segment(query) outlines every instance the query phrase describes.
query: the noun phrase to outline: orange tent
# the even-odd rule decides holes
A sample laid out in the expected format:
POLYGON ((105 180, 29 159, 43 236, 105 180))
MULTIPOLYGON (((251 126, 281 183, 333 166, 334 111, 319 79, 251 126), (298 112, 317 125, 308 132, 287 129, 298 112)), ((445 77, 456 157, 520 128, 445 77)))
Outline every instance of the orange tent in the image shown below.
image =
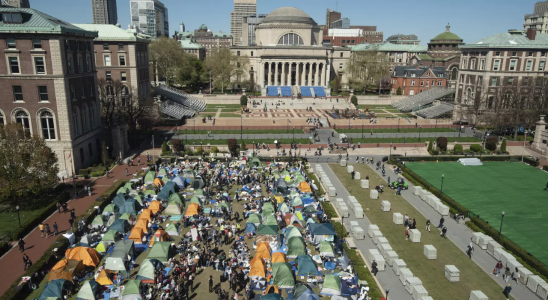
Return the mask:
POLYGON ((266 242, 260 242, 257 247, 257 253, 256 257, 259 257, 263 259, 270 259, 271 257, 271 250, 270 245, 266 242))
POLYGON ((150 204, 148 209, 152 211, 154 214, 158 212, 161 208, 161 203, 158 201, 152 201, 150 204))
POLYGON ((266 277, 266 266, 264 260, 259 257, 256 256, 255 258, 250 261, 250 267, 251 267, 250 271, 248 275, 250 277, 266 277))
MULTIPOLYGON (((131 231, 129 237, 127 238, 134 241, 134 244, 142 244, 142 239, 144 235, 143 228, 139 227, 134 227, 131 231)), ((146 228, 145 229, 146 231, 146 228)))
POLYGON ((139 214, 139 219, 145 219, 149 221, 151 220, 151 210, 149 209, 143 209, 140 215, 139 214))
POLYGON ((271 294, 276 293, 281 295, 280 290, 279 292, 279 287, 276 285, 268 285, 264 292, 263 291, 263 295, 271 294))
POLYGON ((276 252, 272 254, 272 263, 278 263, 283 262, 287 263, 288 261, 284 253, 280 252, 276 252))
POLYGON ((77 248, 68 249, 65 254, 65 258, 68 260, 80 260, 86 266, 91 266, 95 267, 99 264, 100 260, 99 253, 95 249, 86 247, 75 247, 77 248))
POLYGON ((79 274, 85 267, 82 261, 76 260, 62 260, 55 265, 49 273, 48 282, 57 279, 65 279, 72 282, 73 275, 79 274))
POLYGON ((163 183, 161 179, 159 178, 155 178, 153 182, 153 184, 157 186, 158 187, 162 187, 163 185, 163 183))
POLYGON ((304 181, 299 184, 298 188, 302 194, 303 193, 311 192, 311 189, 309 184, 304 181))
POLYGON ((96 280, 96 282, 103 286, 112 285, 113 283, 111 279, 109 279, 113 276, 111 274, 113 273, 109 270, 103 269, 98 276, 96 280))
POLYGON ((188 207, 185 213, 185 216, 192 216, 196 214, 198 214, 199 205, 195 203, 191 203, 188 207))
POLYGON ((154 235, 153 235, 149 244, 149 246, 153 246, 154 242, 159 241, 157 242, 164 241, 169 241, 170 237, 168 233, 163 230, 157 230, 154 235))
POLYGON ((138 219, 135 226, 134 225, 134 229, 136 228, 140 228, 144 231, 147 231, 148 229, 148 220, 144 219, 138 219))

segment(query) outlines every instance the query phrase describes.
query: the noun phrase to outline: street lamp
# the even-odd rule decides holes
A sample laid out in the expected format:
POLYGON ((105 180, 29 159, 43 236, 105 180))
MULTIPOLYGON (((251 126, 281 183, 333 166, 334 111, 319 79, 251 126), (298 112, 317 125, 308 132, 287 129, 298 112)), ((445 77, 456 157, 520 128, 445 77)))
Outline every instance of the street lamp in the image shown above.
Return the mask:
POLYGON ((20 215, 19 206, 16 206, 16 210, 18 215, 18 219, 20 228, 21 228, 20 215))
POLYGON ((386 300, 388 300, 389 289, 387 287, 385 291, 386 293, 386 300))
POLYGON ((194 120, 194 135, 195 133, 195 125, 196 117, 192 120, 194 120))
POLYGON ((295 127, 293 125, 293 143, 295 143, 294 132, 295 127))
POLYGON ((241 140, 243 140, 243 115, 241 115, 241 140))
POLYGON ((442 174, 441 187, 441 191, 440 191, 443 196, 443 188, 444 174, 442 174))
POLYGON ((187 140, 188 142, 188 136, 187 127, 185 126, 186 142, 187 140))
POLYGON ((401 118, 398 118, 398 132, 400 132, 400 127, 399 129, 400 123, 401 118))
POLYGON ((423 125, 420 125, 419 134, 419 143, 421 141, 420 134, 421 134, 422 126, 423 125))
POLYGON ((503 219, 505 215, 505 213, 506 212, 502 211, 501 223, 499 231, 498 241, 500 242, 501 232, 502 231, 503 219))
POLYGON ((341 237, 344 238, 344 229, 345 231, 344 226, 344 214, 342 217, 342 227, 341 225, 342 229, 341 232, 341 237))
POLYGON ((362 139, 364 137, 363 133, 364 125, 362 122, 362 139))
POLYGON ((393 145, 391 141, 390 148, 389 160, 391 158, 391 154, 392 146, 393 145))
POLYGON ((253 153, 252 151, 253 157, 255 156, 254 152, 254 148, 255 144, 253 140, 253 153))

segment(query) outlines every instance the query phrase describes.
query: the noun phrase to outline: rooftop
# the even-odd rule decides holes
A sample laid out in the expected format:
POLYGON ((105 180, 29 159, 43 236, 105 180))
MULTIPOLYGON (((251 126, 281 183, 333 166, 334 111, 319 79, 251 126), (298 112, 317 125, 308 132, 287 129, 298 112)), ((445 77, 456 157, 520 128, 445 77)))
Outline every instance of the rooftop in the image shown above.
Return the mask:
POLYGON ((282 7, 275 10, 270 13, 264 18, 262 23, 303 23, 313 25, 317 25, 315 21, 306 13, 298 8, 292 7, 282 7))
POLYGON ((204 46, 195 43, 188 39, 183 39, 179 41, 183 49, 204 49, 204 46))
POLYGON ((361 51, 372 51, 374 50, 384 52, 427 52, 428 47, 420 45, 400 44, 395 44, 388 42, 382 42, 384 43, 364 44, 360 44, 352 47, 352 52, 361 51))
POLYGON ((94 40, 99 41, 120 41, 143 42, 150 42, 150 39, 147 39, 144 35, 140 35, 121 28, 115 25, 107 24, 71 24, 73 25, 87 31, 94 31, 98 33, 98 37, 94 40))
POLYGON ((500 33, 480 40, 473 43, 466 44, 461 46, 460 49, 467 48, 516 48, 539 49, 548 49, 548 34, 543 34, 537 33, 534 40, 528 39, 525 33, 512 33, 500 33))

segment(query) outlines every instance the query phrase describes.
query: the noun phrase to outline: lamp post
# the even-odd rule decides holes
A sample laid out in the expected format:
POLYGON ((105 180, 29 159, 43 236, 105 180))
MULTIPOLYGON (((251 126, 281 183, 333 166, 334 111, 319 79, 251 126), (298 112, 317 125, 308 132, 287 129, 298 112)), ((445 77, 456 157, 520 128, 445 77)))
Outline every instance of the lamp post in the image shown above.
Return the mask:
POLYGON ((243 138, 243 117, 241 114, 241 141, 243 138))
POLYGON ((19 206, 16 206, 16 210, 18 215, 19 226, 21 229, 20 215, 19 206))
POLYGON ((420 138, 422 127, 422 125, 420 125, 419 132, 419 143, 421 140, 421 136, 420 138))
POLYGON ((364 137, 363 133, 364 125, 363 123, 362 125, 362 139, 364 137))
POLYGON ((389 289, 387 287, 385 291, 386 293, 386 300, 388 300, 389 289))
POLYGON ((295 127, 293 125, 293 143, 295 143, 294 132, 295 127))
POLYGON ((188 142, 188 136, 187 127, 185 126, 186 142, 187 140, 188 142))
POLYGON ((391 141, 390 148, 389 160, 391 158, 391 154, 392 146, 393 145, 391 141))
POLYGON ((444 174, 442 174, 441 186, 441 190, 440 191, 443 196, 443 188, 444 174))
POLYGON ((344 238, 344 229, 345 231, 344 226, 344 216, 340 217, 342 218, 342 226, 341 226, 342 228, 341 233, 341 237, 344 238))
POLYGON ((502 210, 501 223, 499 231, 498 241, 500 242, 501 233, 502 231, 503 219, 505 215, 505 212, 503 211, 502 210))
POLYGON ((194 135, 195 133, 195 124, 196 118, 192 119, 194 120, 194 127, 193 125, 194 129, 193 128, 194 131, 194 135))
POLYGON ((255 144, 253 140, 253 153, 252 151, 253 157, 255 156, 254 152, 254 148, 255 144))
POLYGON ((400 124, 400 119, 402 118, 398 118, 398 132, 400 132, 400 126, 399 128, 400 124))

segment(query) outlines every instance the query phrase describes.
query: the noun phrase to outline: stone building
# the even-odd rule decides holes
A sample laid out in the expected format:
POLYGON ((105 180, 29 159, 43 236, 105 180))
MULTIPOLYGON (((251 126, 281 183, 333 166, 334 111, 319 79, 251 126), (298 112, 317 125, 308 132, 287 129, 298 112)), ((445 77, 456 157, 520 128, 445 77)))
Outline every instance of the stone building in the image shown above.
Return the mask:
POLYGON ((60 176, 70 176, 74 172, 98 162, 101 150, 101 132, 100 105, 98 97, 96 70, 93 49, 93 41, 97 36, 97 32, 90 32, 33 9, 24 8, 0 7, 3 22, 0 27, 0 50, 4 55, 4 59, 0 60, 0 88, 4 96, 0 98, 0 124, 15 122, 21 124, 27 133, 43 137, 48 145, 57 155, 59 162, 60 176))
POLYGON ((221 31, 217 32, 212 32, 204 23, 197 29, 192 32, 183 32, 177 33, 176 37, 178 40, 182 40, 186 39, 190 40, 194 43, 198 44, 202 46, 206 49, 206 56, 210 54, 212 49, 218 47, 229 47, 233 45, 233 38, 231 34, 225 33, 221 31))
POLYGON ((255 27, 256 46, 231 46, 231 51, 240 56, 247 56, 250 61, 250 69, 244 78, 235 79, 235 81, 249 80, 260 86, 263 94, 267 94, 267 86, 272 88, 268 95, 279 95, 273 90, 283 85, 282 95, 287 96, 296 95, 301 92, 305 96, 312 95, 309 88, 302 87, 319 87, 314 89, 314 93, 319 96, 329 92, 328 88, 330 80, 336 76, 341 78, 342 82, 346 82, 346 75, 344 71, 344 65, 351 53, 349 48, 326 46, 321 46, 322 38, 321 29, 313 19, 302 10, 292 7, 283 7, 273 11, 264 18, 261 24, 255 27))
POLYGON ((425 54, 427 51, 427 47, 422 45, 400 44, 395 44, 388 42, 384 42, 382 43, 366 44, 362 44, 352 47, 351 46, 352 52, 367 51, 377 51, 385 54, 391 65, 390 71, 392 72, 396 66, 406 66, 410 64, 413 57, 415 57, 421 54, 425 54))
POLYGON ((548 1, 543 1, 535 3, 534 10, 534 14, 526 14, 524 17, 524 21, 523 30, 526 31, 529 29, 536 29, 538 33, 548 34, 548 1))
POLYGON ((190 39, 181 39, 180 42, 181 46, 185 52, 194 55, 197 59, 202 61, 205 59, 206 53, 206 49, 202 45, 195 43, 190 39))

